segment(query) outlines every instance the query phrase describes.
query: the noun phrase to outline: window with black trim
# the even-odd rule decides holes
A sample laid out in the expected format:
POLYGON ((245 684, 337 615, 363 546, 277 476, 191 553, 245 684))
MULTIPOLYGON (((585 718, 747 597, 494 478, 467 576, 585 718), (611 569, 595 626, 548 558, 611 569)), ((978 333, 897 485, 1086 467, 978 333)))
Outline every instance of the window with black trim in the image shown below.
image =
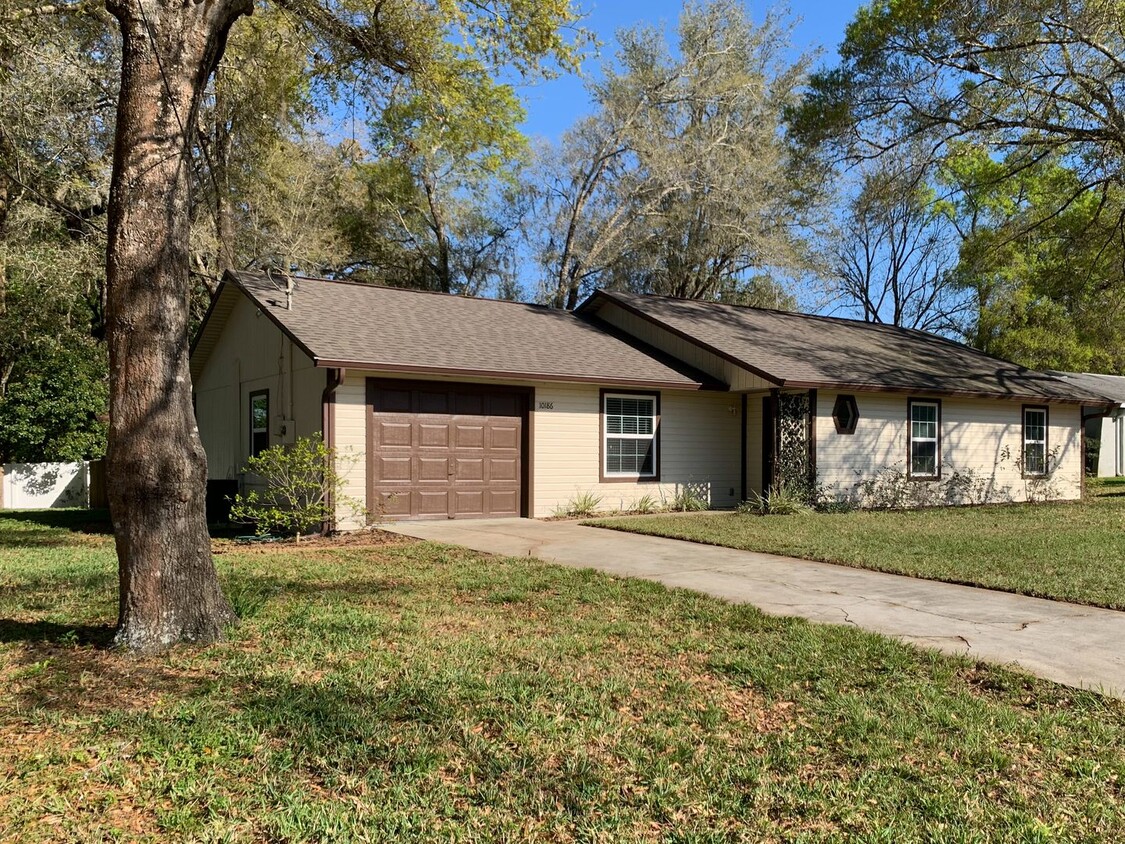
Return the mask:
POLYGON ((1023 411, 1022 444, 1023 464, 1023 475, 1044 477, 1047 473, 1048 445, 1047 441, 1048 429, 1048 409, 1044 407, 1024 406, 1023 411))
POLYGON ((657 395, 648 395, 606 393, 603 397, 604 473, 605 477, 638 478, 656 477, 657 472, 657 395))
POLYGON ((250 415, 249 419, 250 433, 250 456, 256 457, 269 447, 269 390, 251 393, 249 399, 250 415))
POLYGON ((832 416, 837 434, 854 434, 859 416, 857 404, 854 396, 841 394, 836 397, 834 404, 832 416))
POLYGON ((935 479, 939 477, 940 461, 940 401, 930 401, 910 400, 908 404, 909 422, 909 473, 911 478, 928 479, 935 479))

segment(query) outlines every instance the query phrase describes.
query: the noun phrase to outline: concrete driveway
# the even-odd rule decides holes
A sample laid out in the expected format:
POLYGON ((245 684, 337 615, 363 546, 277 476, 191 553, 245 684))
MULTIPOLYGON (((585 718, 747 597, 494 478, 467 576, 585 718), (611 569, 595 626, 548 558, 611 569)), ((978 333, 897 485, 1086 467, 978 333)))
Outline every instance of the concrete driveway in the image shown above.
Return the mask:
POLYGON ((576 568, 592 568, 616 575, 648 578, 670 586, 688 588, 734 602, 751 604, 770 614, 802 617, 814 622, 852 625, 941 651, 1018 667, 1053 681, 1125 698, 1125 613, 778 556, 581 526, 573 522, 547 522, 523 519, 390 523, 385 529, 416 538, 464 546, 478 551, 511 556, 528 556, 576 568))

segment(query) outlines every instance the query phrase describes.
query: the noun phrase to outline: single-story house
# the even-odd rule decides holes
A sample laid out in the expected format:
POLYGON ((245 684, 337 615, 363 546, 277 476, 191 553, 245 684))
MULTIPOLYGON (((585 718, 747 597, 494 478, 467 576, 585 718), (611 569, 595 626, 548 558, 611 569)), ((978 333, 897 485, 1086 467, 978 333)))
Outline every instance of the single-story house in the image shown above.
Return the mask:
POLYGON ((1086 418, 1086 437, 1098 443, 1096 466, 1090 468, 1098 477, 1116 477, 1125 476, 1125 377, 1120 376, 1090 373, 1059 372, 1050 372, 1083 389, 1105 397, 1111 404, 1111 411, 1106 415, 1091 415, 1086 418))
MULTIPOLYGON (((346 492, 382 518, 439 518, 551 515, 581 495, 599 496, 603 508, 629 509, 640 499, 668 504, 688 494, 717 509, 779 486, 817 484, 823 495, 867 502, 957 503, 1077 497, 1082 493, 1082 414, 1106 412, 1106 400, 1067 381, 998 360, 960 344, 927 333, 842 319, 598 290, 573 313, 522 303, 471 298, 346 282, 253 273, 227 273, 196 338, 191 361, 198 423, 213 479, 240 479, 247 456, 271 445, 318 433, 349 462, 346 492)), ((341 515, 340 528, 358 526, 341 515)))

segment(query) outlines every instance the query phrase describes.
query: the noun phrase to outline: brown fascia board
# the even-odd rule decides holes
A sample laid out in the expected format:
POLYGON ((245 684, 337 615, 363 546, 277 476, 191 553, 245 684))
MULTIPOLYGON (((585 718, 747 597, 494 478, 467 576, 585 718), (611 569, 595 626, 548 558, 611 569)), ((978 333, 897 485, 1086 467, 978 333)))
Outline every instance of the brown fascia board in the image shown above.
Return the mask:
POLYGON ((704 350, 722 359, 726 360, 779 387, 788 385, 785 380, 763 370, 733 355, 700 340, 689 333, 669 325, 637 308, 612 296, 612 294, 602 290, 597 290, 575 310, 575 314, 582 314, 591 309, 596 309, 603 299, 657 327, 683 339, 704 350))
POLYGON ((403 364, 382 364, 372 361, 329 360, 313 358, 315 367, 340 368, 377 372, 420 374, 429 374, 441 376, 476 377, 510 381, 540 381, 587 384, 605 384, 632 387, 705 391, 723 391, 725 387, 692 382, 615 378, 603 378, 580 375, 565 375, 554 373, 546 373, 448 368, 403 364))

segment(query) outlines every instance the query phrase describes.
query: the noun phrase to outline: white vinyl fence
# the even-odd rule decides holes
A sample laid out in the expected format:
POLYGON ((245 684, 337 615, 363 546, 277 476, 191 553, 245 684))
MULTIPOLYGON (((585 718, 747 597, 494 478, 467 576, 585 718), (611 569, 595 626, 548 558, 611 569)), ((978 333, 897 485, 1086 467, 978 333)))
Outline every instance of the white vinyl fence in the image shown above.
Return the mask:
POLYGON ((3 464, 2 493, 0 497, 0 507, 8 509, 42 509, 60 507, 88 507, 89 497, 88 464, 83 462, 70 463, 3 464))

